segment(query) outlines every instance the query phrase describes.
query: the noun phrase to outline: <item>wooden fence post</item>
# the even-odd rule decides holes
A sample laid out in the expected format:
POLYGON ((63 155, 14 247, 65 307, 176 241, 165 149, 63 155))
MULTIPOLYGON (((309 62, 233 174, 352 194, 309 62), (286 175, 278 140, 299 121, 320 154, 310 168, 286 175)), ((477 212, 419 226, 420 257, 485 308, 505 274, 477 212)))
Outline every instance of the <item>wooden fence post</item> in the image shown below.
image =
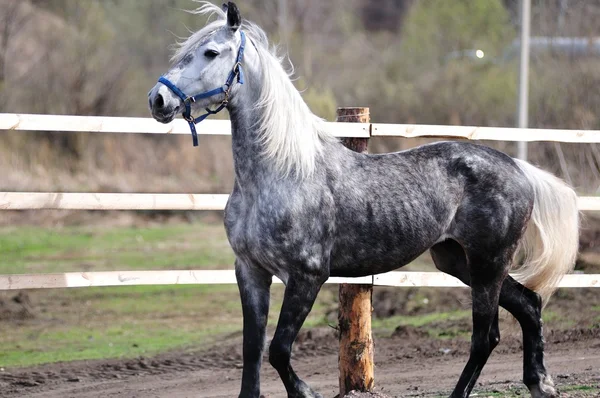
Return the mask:
MULTIPOLYGON (((372 285, 358 285, 340 284, 339 289, 339 314, 338 318, 340 338, 339 365, 339 376, 340 398, 353 390, 364 392, 371 391, 374 385, 373 344, 371 325, 372 303, 372 285)), ((358 108, 337 108, 337 122, 357 122, 370 123, 369 108, 360 107, 358 108)), ((342 142, 348 148, 358 152, 367 152, 368 138, 343 138, 342 142)))

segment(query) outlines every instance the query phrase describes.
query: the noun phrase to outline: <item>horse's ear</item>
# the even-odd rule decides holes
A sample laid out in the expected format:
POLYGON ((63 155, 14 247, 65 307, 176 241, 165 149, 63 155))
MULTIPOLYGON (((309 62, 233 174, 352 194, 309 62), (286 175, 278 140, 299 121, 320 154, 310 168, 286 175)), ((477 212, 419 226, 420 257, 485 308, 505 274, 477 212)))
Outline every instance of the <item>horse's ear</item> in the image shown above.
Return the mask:
POLYGON ((240 13, 238 8, 235 3, 231 2, 227 2, 229 3, 223 5, 223 10, 227 12, 227 22, 229 27, 233 30, 237 30, 240 26, 242 21, 240 13))

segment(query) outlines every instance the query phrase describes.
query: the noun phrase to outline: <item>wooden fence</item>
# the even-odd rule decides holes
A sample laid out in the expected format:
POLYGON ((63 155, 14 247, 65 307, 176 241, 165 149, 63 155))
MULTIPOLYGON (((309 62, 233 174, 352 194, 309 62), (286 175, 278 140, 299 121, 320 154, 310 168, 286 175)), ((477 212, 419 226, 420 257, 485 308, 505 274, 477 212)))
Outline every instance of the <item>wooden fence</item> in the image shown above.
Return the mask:
MULTIPOLYGON (((55 209, 88 210, 223 210, 229 195, 215 194, 146 194, 0 192, 0 210, 55 209)), ((458 126, 441 126, 365 123, 327 123, 328 129, 338 137, 366 138, 379 136, 452 138, 473 140, 528 141, 553 141, 577 143, 600 143, 600 131, 588 130, 566 130, 499 128, 458 126)), ((155 284, 226 284, 235 283, 234 271, 219 271, 193 270, 189 271, 141 271, 79 272, 55 274, 0 275, 0 290, 155 284)), ((148 118, 94 117, 15 114, 0 114, 0 130, 29 131, 171 134, 189 134, 187 123, 182 120, 177 120, 166 126, 148 118)), ((464 286, 459 280, 445 274, 434 272, 392 272, 385 274, 363 278, 330 278, 329 283, 371 284, 385 286, 421 286, 454 287, 464 286)), ((600 275, 575 274, 566 276, 560 283, 560 287, 600 287, 600 275)), ((207 120, 198 126, 198 135, 231 135, 229 121, 207 120)), ((579 208, 583 211, 600 211, 600 197, 579 197, 579 208)))

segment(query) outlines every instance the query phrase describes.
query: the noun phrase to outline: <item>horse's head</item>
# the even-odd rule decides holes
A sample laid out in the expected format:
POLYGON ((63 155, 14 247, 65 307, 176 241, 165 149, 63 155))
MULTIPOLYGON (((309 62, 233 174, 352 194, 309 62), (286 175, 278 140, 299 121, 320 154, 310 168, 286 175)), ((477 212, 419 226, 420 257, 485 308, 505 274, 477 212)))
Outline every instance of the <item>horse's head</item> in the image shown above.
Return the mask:
POLYGON ((206 107, 217 104, 226 104, 228 99, 234 95, 241 77, 241 68, 238 63, 243 55, 243 34, 239 29, 242 21, 238 8, 234 3, 230 2, 222 10, 226 13, 225 24, 221 20, 213 22, 191 36, 179 49, 173 59, 174 63, 172 67, 149 92, 149 104, 152 115, 158 122, 169 123, 179 113, 183 113, 186 119, 190 117, 189 112, 190 107, 206 107), (188 111, 186 116, 186 107, 188 111))

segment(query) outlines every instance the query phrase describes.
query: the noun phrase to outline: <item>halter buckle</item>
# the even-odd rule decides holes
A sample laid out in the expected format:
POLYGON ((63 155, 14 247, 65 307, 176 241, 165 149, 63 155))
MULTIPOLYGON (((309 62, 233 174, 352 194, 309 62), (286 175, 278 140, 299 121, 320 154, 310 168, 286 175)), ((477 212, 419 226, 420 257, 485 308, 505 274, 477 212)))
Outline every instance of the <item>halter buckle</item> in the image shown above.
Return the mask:
POLYGON ((229 87, 224 93, 225 97, 222 102, 222 105, 227 106, 229 102, 229 94, 231 87, 230 85, 229 87))
POLYGON ((187 116, 186 115, 182 115, 184 120, 185 120, 190 123, 196 122, 195 121, 194 117, 191 114, 187 116))

